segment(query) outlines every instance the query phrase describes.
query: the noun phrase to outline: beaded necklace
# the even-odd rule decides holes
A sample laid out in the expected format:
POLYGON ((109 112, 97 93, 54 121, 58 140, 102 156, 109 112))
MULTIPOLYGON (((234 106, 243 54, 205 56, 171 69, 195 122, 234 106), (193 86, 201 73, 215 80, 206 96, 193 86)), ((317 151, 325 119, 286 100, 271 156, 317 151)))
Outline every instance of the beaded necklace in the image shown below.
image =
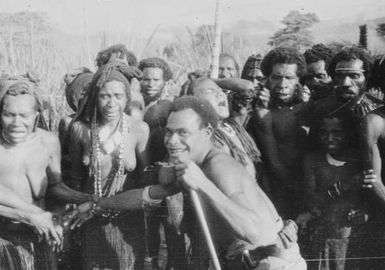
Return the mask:
MULTIPOLYGON (((120 132, 121 135, 116 137, 120 138, 119 147, 119 151, 117 161, 116 160, 112 162, 112 167, 106 179, 104 187, 102 185, 101 145, 100 136, 100 127, 98 127, 96 120, 96 113, 93 118, 91 126, 92 140, 92 152, 93 162, 92 169, 91 173, 93 174, 94 182, 94 194, 100 197, 109 197, 114 195, 118 192, 122 190, 123 185, 125 181, 124 172, 125 172, 124 163, 124 156, 125 142, 126 134, 128 134, 128 130, 127 119, 126 120, 123 113, 118 123, 119 127, 115 132, 120 132)), ((109 210, 107 213, 102 215, 103 217, 112 219, 119 215, 120 211, 115 211, 109 210)), ((106 154, 110 154, 107 150, 106 154)))

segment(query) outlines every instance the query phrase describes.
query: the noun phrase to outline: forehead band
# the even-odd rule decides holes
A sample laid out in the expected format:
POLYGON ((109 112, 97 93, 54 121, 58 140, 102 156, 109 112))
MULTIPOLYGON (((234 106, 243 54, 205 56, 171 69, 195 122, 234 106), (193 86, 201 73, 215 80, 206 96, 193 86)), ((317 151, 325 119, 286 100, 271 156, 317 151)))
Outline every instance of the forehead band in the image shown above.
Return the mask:
POLYGON ((336 73, 337 71, 341 71, 356 72, 364 72, 366 71, 362 69, 348 68, 337 68, 335 69, 336 73))

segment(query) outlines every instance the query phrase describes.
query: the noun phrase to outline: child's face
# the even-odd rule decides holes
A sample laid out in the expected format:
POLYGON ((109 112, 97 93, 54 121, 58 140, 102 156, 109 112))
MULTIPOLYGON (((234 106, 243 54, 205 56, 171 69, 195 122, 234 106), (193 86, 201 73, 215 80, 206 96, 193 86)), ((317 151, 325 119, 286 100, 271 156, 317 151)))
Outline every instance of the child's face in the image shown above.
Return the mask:
POLYGON ((339 153, 343 149, 347 142, 347 132, 343 125, 342 121, 337 118, 324 118, 321 122, 319 133, 319 137, 322 145, 327 152, 332 154, 335 153, 339 153))

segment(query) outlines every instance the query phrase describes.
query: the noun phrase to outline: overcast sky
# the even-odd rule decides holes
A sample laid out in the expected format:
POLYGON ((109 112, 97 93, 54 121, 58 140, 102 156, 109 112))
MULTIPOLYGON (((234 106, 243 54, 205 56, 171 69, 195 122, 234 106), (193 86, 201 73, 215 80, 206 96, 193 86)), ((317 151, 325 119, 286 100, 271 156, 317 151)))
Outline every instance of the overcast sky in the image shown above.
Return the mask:
MULTIPOLYGON (((109 31, 113 29, 117 30, 134 31, 143 36, 149 35, 157 26, 188 26, 192 27, 200 25, 213 23, 216 0, 0 0, 0 10, 9 12, 28 11, 41 11, 47 13, 52 23, 65 32, 81 33, 85 28, 85 24, 90 33, 100 30, 109 31)), ((321 20, 355 18, 364 21, 368 19, 385 16, 385 1, 381 0, 222 0, 222 17, 225 25, 231 24, 241 19, 254 20, 261 18, 277 23, 291 10, 301 10, 305 12, 315 12, 321 20)))

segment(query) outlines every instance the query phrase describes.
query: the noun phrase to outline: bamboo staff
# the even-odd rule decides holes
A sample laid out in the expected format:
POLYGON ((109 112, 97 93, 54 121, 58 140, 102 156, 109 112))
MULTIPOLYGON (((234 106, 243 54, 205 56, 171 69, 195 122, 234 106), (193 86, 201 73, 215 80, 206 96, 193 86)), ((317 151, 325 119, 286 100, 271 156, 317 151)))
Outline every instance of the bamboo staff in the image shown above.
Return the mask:
MULTIPOLYGON (((195 191, 191 189, 190 191, 190 195, 192 199, 196 213, 205 237, 208 247, 213 265, 215 270, 221 270, 219 261, 213 242, 203 210, 198 195, 195 191)), ((220 14, 221 0, 217 0, 216 4, 215 19, 215 38, 213 46, 212 58, 211 73, 211 78, 218 78, 219 61, 219 57, 221 45, 221 37, 222 27, 220 18, 220 14)))
POLYGON ((89 39, 88 24, 88 18, 85 5, 84 0, 82 2, 82 3, 83 23, 85 43, 88 63, 88 67, 92 69, 93 69, 92 67, 94 66, 93 61, 91 56, 91 52, 89 39))
POLYGON ((209 250, 210 254, 213 264, 215 270, 221 270, 220 264, 217 255, 210 232, 208 226, 199 197, 195 190, 190 189, 190 195, 192 199, 194 206, 195 211, 198 217, 199 222, 204 234, 209 250))
POLYGON ((215 78, 214 79, 218 78, 219 60, 220 51, 221 47, 221 35, 222 31, 221 12, 221 0, 217 0, 216 4, 215 19, 215 37, 213 46, 212 57, 211 74, 211 78, 215 78))

